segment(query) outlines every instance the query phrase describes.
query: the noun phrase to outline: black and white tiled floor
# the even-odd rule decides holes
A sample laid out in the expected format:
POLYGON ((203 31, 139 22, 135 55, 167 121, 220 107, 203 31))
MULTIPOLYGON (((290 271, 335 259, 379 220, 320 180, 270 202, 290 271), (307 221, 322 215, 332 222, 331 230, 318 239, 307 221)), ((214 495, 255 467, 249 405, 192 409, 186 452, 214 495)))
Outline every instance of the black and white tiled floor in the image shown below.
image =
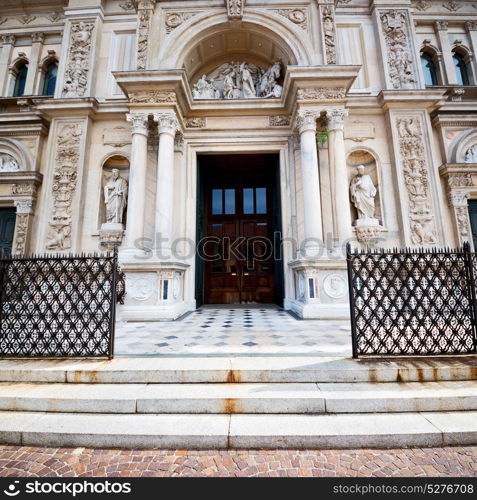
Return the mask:
POLYGON ((299 320, 276 306, 251 306, 238 308, 230 307, 205 307, 198 309, 179 321, 169 322, 118 322, 116 329, 115 351, 116 355, 155 355, 206 354, 215 355, 238 354, 242 355, 259 354, 318 354, 330 356, 351 356, 351 341, 349 321, 339 320, 299 320))

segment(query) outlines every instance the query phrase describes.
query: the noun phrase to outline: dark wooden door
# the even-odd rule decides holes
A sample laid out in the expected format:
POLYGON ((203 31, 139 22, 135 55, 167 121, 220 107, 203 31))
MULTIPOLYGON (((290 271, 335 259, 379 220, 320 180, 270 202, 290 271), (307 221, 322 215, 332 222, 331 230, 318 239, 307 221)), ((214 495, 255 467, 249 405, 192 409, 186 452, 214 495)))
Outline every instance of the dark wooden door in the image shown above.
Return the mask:
POLYGON ((5 253, 9 254, 11 252, 14 234, 15 225, 16 217, 16 213, 15 208, 0 208, 0 254, 5 253))
POLYGON ((473 239, 474 249, 477 249, 477 200, 469 200, 468 203, 469 215, 471 227, 472 235, 473 239))
POLYGON ((274 302, 275 282, 273 246, 273 224, 272 207, 273 185, 275 177, 266 169, 255 169, 251 157, 252 165, 224 165, 224 169, 210 170, 205 183, 204 196, 205 228, 202 249, 204 261, 204 302, 210 304, 270 303, 274 302))

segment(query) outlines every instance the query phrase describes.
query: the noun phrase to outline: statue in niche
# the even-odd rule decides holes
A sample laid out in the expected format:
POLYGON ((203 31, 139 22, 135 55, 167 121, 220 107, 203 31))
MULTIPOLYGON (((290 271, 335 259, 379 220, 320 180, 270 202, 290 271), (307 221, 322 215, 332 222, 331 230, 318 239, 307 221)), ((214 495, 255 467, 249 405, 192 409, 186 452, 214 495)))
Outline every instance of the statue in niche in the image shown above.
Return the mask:
POLYGON ((223 64, 208 75, 203 75, 196 83, 193 88, 192 93, 194 99, 228 99, 273 98, 280 98, 282 94, 282 87, 278 82, 281 75, 281 63, 278 61, 265 70, 255 64, 243 62, 233 62, 223 64))
POLYGON ((477 163, 477 145, 472 145, 466 152, 464 160, 465 163, 477 163))
POLYGON ((0 172, 7 172, 18 171, 20 168, 18 162, 11 155, 7 153, 2 153, 4 154, 0 154, 0 172))
POLYGON ((128 185, 127 181, 120 176, 118 169, 113 169, 111 176, 104 188, 104 197, 106 209, 106 222, 109 223, 122 224, 127 201, 127 195, 128 185))
POLYGON ((364 165, 359 165, 357 168, 357 173, 353 178, 350 185, 351 199, 358 212, 358 220, 374 219, 375 209, 375 198, 377 191, 371 178, 367 173, 366 175, 364 165))

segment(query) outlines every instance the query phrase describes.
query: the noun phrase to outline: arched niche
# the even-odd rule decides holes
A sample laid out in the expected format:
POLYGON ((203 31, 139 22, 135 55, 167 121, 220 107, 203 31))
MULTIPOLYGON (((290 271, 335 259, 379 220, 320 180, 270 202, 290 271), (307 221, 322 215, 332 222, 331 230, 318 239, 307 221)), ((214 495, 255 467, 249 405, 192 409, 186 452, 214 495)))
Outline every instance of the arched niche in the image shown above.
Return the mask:
POLYGON ((29 171, 34 170, 33 165, 33 160, 30 153, 21 142, 14 139, 0 138, 0 172, 29 171))
MULTIPOLYGON (((352 151, 347 155, 348 177, 348 186, 350 186, 352 180, 357 173, 357 168, 360 164, 364 166, 364 173, 370 176, 376 189, 376 195, 374 199, 375 205, 375 209, 374 218, 379 220, 380 224, 384 226, 382 205, 381 184, 377 161, 374 155, 370 151, 363 149, 359 149, 352 151)), ((358 218, 357 210, 351 200, 351 194, 350 197, 350 208, 353 225, 358 218)))
MULTIPOLYGON (((98 229, 100 229, 102 225, 107 222, 106 217, 106 210, 104 189, 109 180, 112 178, 113 170, 118 170, 119 176, 129 183, 130 163, 128 158, 119 154, 112 154, 103 163, 101 173, 101 185, 100 204, 98 218, 98 229)), ((122 223, 125 228, 127 221, 127 203, 123 215, 122 223)))
POLYGON ((468 156, 468 152, 473 146, 477 151, 477 133, 475 129, 469 129, 455 137, 449 146, 449 148, 452 152, 450 159, 451 159, 451 163, 477 163, 474 161, 470 161, 468 156))

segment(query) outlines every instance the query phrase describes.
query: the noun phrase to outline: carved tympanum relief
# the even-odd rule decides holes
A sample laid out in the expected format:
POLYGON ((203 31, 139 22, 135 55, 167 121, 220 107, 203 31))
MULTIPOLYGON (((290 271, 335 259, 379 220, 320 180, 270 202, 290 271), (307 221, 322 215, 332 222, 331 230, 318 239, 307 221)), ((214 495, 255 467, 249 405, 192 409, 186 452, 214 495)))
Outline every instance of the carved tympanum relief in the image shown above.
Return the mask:
POLYGON ((18 171, 20 168, 18 163, 15 159, 14 157, 7 153, 0 153, 0 172, 9 172, 18 171))
POLYGON ((54 250, 63 250, 71 248, 72 222, 72 205, 77 183, 78 168, 80 156, 80 140, 83 133, 83 129, 82 125, 73 123, 63 125, 57 137, 56 147, 55 168, 54 168, 52 193, 53 201, 53 209, 48 223, 49 229, 46 244, 47 249, 54 250))
POLYGON ((464 157, 464 162, 467 163, 477 163, 477 144, 475 144, 468 148, 467 150, 464 157))
POLYGON ((406 11, 402 10, 391 10, 380 13, 380 17, 387 50, 387 65, 389 78, 394 89, 406 89, 415 88, 417 82, 415 69, 413 61, 410 40, 409 25, 406 11))
POLYGON ((412 243, 416 245, 433 245, 437 243, 437 235, 434 214, 431 203, 428 169, 426 163, 422 125, 420 119, 416 117, 401 117, 396 119, 396 125, 398 132, 400 153, 403 163, 404 182, 407 190, 409 210, 409 218, 412 243))
POLYGON ((85 96, 87 90, 89 74, 90 55, 92 46, 92 38, 94 30, 94 23, 80 21, 71 23, 70 39, 70 43, 62 93, 63 97, 80 97, 85 96))
POLYGON ((278 82, 281 75, 281 63, 277 62, 272 65, 266 70, 254 64, 250 64, 245 62, 233 62, 223 64, 208 75, 203 75, 196 83, 193 88, 192 93, 194 99, 228 99, 271 98, 277 98, 281 97, 282 91, 282 87, 278 82))

